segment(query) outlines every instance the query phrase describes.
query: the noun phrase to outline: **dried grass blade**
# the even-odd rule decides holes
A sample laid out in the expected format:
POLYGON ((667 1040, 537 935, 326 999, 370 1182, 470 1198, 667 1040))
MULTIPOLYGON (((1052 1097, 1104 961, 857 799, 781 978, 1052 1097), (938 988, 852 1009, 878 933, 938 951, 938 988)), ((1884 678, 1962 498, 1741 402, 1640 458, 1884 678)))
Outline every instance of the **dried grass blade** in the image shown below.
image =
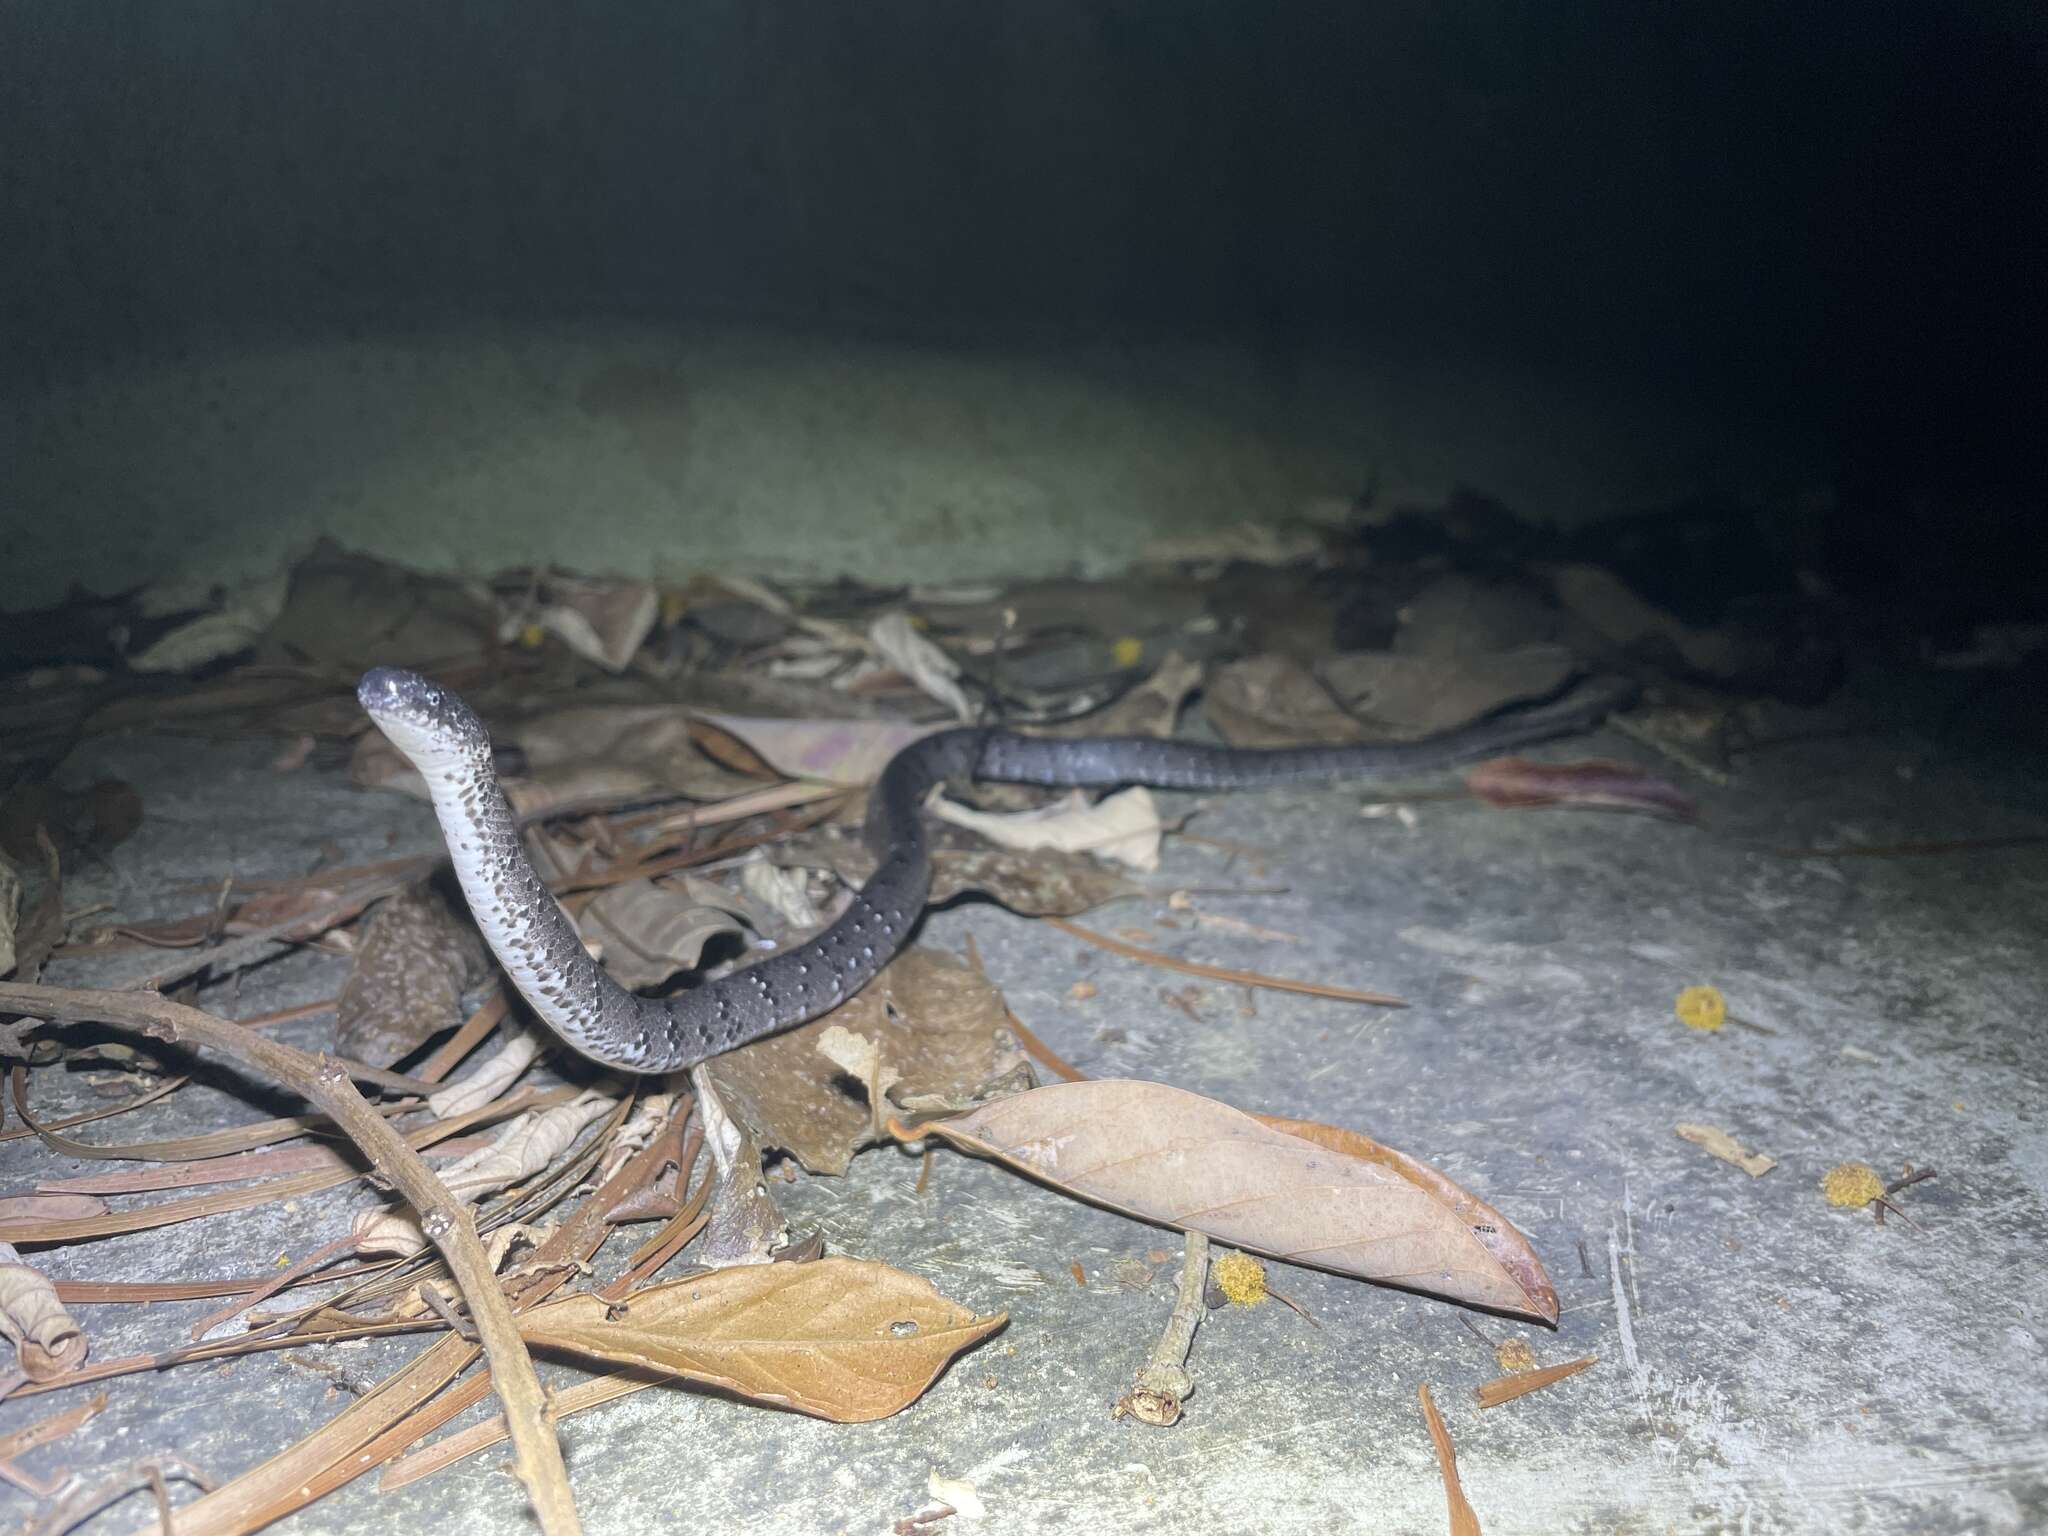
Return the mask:
POLYGON ((1447 1429, 1426 1383, 1419 1383, 1418 1396, 1439 1465, 1447 1500, 1450 1536, 1482 1536, 1480 1525, 1463 1492, 1457 1473, 1455 1451, 1447 1429))
POLYGON ((1597 1362, 1598 1355, 1589 1355, 1570 1362, 1531 1371, 1514 1373, 1482 1384, 1474 1390, 1480 1407, 1487 1408, 1498 1406, 1528 1393, 1545 1388, 1584 1370, 1597 1362))
MULTIPOLYGON (((392 1462, 379 1482, 379 1491, 390 1492, 429 1476, 465 1458, 503 1442, 509 1433, 502 1413, 392 1462)), ((557 1420, 651 1387, 673 1384, 669 1378, 626 1368, 575 1385, 554 1394, 551 1406, 557 1420)))
POLYGON ((1116 954, 1162 968, 1234 984, 1378 1006, 1407 1007, 1406 1000, 1390 994, 1341 987, 1188 961, 1137 946, 1076 924, 1049 913, 1038 919, 1072 936, 1116 954))

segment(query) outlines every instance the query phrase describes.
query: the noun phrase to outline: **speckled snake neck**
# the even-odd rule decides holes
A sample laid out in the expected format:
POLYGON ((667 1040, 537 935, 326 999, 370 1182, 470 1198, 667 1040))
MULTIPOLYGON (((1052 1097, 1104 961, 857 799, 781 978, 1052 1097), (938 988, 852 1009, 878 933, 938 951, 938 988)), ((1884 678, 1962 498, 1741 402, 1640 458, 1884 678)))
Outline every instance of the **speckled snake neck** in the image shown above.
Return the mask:
POLYGON ((1548 705, 1416 742, 1258 751, 1148 738, 1045 739, 978 727, 942 731, 911 744, 891 759, 871 794, 866 837, 879 865, 842 916, 819 935, 794 949, 667 999, 642 998, 621 987, 592 959, 526 856, 515 818, 497 782, 488 733, 462 699, 417 674, 383 667, 365 674, 357 693, 363 708, 424 778, 469 906, 502 966, 536 1013, 578 1052, 606 1065, 648 1073, 678 1070, 824 1013, 856 993, 898 950, 925 903, 931 879, 921 807, 934 783, 964 777, 1065 787, 1098 787, 1134 783, 1179 790, 1241 789, 1289 783, 1411 775, 1588 729, 1626 699, 1619 687, 1596 688, 1548 705))

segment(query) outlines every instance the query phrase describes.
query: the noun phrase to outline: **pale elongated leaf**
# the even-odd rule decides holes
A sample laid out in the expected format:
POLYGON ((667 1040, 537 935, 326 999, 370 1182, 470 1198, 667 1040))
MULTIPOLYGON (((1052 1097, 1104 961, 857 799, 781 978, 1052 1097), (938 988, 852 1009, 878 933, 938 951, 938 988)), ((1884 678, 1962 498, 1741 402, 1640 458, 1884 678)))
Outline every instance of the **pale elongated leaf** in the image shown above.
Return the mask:
POLYGON ((587 1292, 536 1308, 519 1319, 527 1342, 652 1369, 843 1423, 888 1417, 916 1400, 955 1356, 1007 1323, 1007 1313, 982 1317, 942 1296, 929 1281, 876 1261, 831 1257, 813 1262, 726 1269, 644 1288, 620 1310, 587 1292))
POLYGON ((994 1156, 1067 1192, 1147 1220, 1206 1233, 1217 1240, 1284 1259, 1426 1292, 1475 1305, 1555 1320, 1557 1303, 1539 1267, 1519 1280, 1475 1227, 1505 1227, 1504 1221, 1477 1200, 1458 1209, 1459 1190, 1444 1180, 1434 1186, 1403 1159, 1361 1156, 1344 1145, 1342 1131, 1314 1141, 1197 1094, 1136 1080, 1096 1080, 1052 1085, 992 1102, 963 1116, 921 1127, 967 1150, 994 1156))

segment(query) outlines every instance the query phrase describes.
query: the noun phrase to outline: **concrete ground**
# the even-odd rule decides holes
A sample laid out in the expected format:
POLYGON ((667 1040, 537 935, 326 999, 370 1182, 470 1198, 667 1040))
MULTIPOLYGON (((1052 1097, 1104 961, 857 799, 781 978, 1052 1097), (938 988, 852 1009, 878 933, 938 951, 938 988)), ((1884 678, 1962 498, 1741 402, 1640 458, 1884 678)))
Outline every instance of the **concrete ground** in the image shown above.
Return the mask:
MULTIPOLYGON (((1259 849, 1256 860, 1171 841, 1161 886, 1285 888, 1285 894, 1201 895, 1201 908, 1298 936, 1297 944, 1164 925, 1165 904, 1099 913, 1100 927, 1145 925, 1165 948, 1203 960, 1399 991, 1414 1005, 1400 1012, 1236 990, 1142 968, 981 904, 933 915, 924 940, 957 948, 971 932, 1015 1011, 1085 1071, 1161 1079, 1245 1106, 1354 1126, 1441 1166, 1526 1230, 1563 1302, 1556 1335, 1333 1276, 1275 1265, 1271 1281, 1315 1320, 1274 1304, 1211 1313, 1196 1340, 1187 1418, 1163 1432, 1108 1417, 1170 1309, 1172 1237, 946 1152, 920 1195, 914 1156, 870 1151, 842 1178, 777 1187, 793 1227, 822 1231, 831 1251, 884 1258, 1011 1322, 896 1419, 844 1428, 686 1390, 653 1390, 566 1423, 564 1445, 589 1531, 881 1532, 927 1506, 929 1473, 973 1481, 988 1512, 939 1531, 1444 1531, 1443 1494, 1415 1398, 1426 1381, 1446 1414, 1470 1502, 1487 1532, 2024 1532, 2048 1527, 2048 1392, 2039 1263, 2048 1199, 2048 1137, 2041 1125, 2048 857, 2039 846, 1905 858, 1782 859, 1755 845, 1883 843, 2048 832, 2037 766, 1979 733, 1940 689, 1919 700, 1865 678, 1824 711, 1782 721, 1786 742, 1741 758, 1728 788, 1694 782, 1708 826, 1420 801, 1417 825, 1361 816, 1362 788, 1218 798, 1196 828, 1259 849), (1470 1389, 1498 1372, 1487 1338, 1521 1332, 1545 1364, 1597 1353, 1596 1367, 1552 1389, 1482 1412, 1470 1389), (1899 1198, 1913 1225, 1826 1206, 1820 1176, 1843 1159, 1940 1170, 1899 1198), (1677 1121, 1709 1122, 1780 1162, 1756 1180, 1674 1135, 1677 1121), (1672 1017, 1680 987, 1714 983, 1747 1026, 1697 1035, 1672 1017), (1145 1289, 1119 1285, 1132 1261, 1162 1270, 1145 1289)), ((273 772, 271 745, 136 736, 90 744, 63 771, 73 787, 113 774, 141 790, 149 819, 106 865, 77 871, 70 904, 107 900, 137 919, 187 909, 174 889, 207 877, 295 875, 332 842, 351 860, 436 845, 424 806, 350 788, 336 771, 273 772)), ((373 1382, 420 1348, 396 1339, 296 1358, 273 1354, 111 1382, 107 1412, 29 1467, 91 1470, 166 1447, 227 1478, 305 1434, 343 1405, 326 1367, 373 1382)), ((366 1196, 354 1189, 216 1221, 46 1252, 40 1262, 67 1279, 247 1275, 331 1238, 366 1196)), ((531 1530, 502 1448, 390 1497, 362 1479, 278 1528, 290 1532, 531 1530)), ((166 1137, 285 1111, 277 1096, 220 1083, 81 1136, 166 1137)), ((333 994, 344 962, 303 954, 263 967, 205 1001, 244 1014, 333 994)), ((86 1308, 97 1358, 168 1346, 210 1304, 86 1308)), ((0 1144, 7 1189, 82 1167, 20 1141, 0 1144)), ((144 960, 57 967, 58 983, 115 983, 144 960)), ((40 1075, 38 1110, 54 1115, 92 1102, 83 1083, 57 1091, 40 1075)), ((1647 758, 1638 743, 1610 735, 1561 750, 1647 758)), ((62 1399, 0 1404, 2 1434, 62 1399)), ((0 1488, 0 1529, 21 1524, 29 1502, 0 1488)), ((132 1530, 144 1508, 134 1500, 92 1530, 132 1530)), ((317 1044, 319 1020, 284 1033, 317 1044)))

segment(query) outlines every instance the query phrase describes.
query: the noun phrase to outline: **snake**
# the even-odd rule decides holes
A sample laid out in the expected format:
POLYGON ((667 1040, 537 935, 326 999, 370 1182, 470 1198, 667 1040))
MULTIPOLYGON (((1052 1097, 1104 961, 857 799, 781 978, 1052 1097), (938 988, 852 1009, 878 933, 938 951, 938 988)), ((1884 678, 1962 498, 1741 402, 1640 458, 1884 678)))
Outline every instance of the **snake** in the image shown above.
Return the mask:
POLYGON ((1330 746, 1243 748, 1156 737, 1045 737, 980 726, 944 728, 909 743, 890 759, 870 792, 864 834, 877 866, 836 920, 807 942, 667 997, 646 997, 621 986, 593 957, 525 853, 521 829, 498 781, 489 732, 458 694, 415 672, 382 666, 363 675, 356 694, 363 710, 425 781, 460 887, 486 941, 528 1005, 570 1048, 606 1066, 647 1074, 676 1072, 826 1013, 853 997, 899 951, 922 912, 932 879, 922 809, 933 786, 965 779, 1083 789, 1139 784, 1170 790, 1215 791, 1413 776, 1589 729, 1627 702, 1633 690, 1616 680, 1595 683, 1552 700, 1420 739, 1330 746))

